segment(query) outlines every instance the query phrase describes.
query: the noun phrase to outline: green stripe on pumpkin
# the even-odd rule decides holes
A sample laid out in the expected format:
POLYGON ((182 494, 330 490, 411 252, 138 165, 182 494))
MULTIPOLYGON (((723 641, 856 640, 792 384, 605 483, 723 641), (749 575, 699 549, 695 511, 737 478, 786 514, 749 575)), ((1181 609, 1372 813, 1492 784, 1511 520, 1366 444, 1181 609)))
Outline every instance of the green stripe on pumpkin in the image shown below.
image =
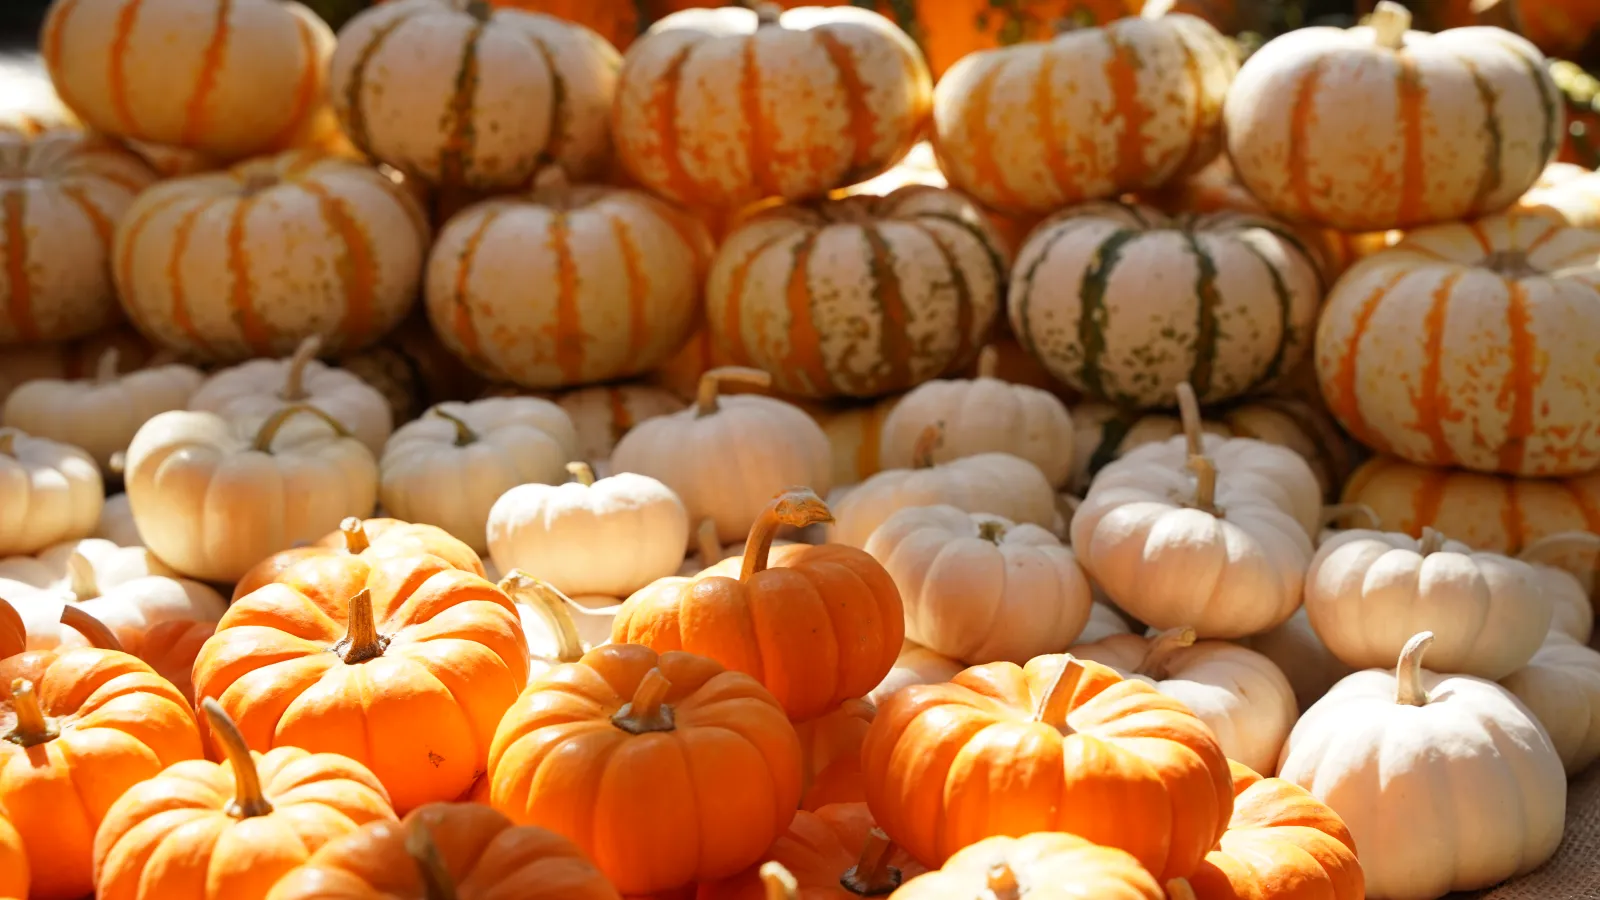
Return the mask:
MULTIPOLYGON (((1126 228, 1112 233, 1101 243, 1091 264, 1085 271, 1079 290, 1081 308, 1077 331, 1082 354, 1079 378, 1084 390, 1092 396, 1114 402, 1129 398, 1110 398, 1106 392, 1101 364, 1106 348, 1105 328, 1110 316, 1110 310, 1105 303, 1110 278, 1121 257, 1123 246, 1147 233, 1141 230, 1126 228)), ((1197 393, 1202 389, 1196 384, 1197 393)))
POLYGON ((1259 260, 1268 272, 1280 312, 1280 333, 1273 356, 1261 374, 1251 382, 1245 393, 1249 393, 1262 388, 1277 380, 1282 375, 1288 347, 1295 341, 1293 322, 1293 299, 1280 271, 1254 244, 1247 240, 1241 240, 1237 242, 1259 260))
POLYGON ((412 18, 413 14, 401 13, 377 29, 354 63, 344 93, 344 101, 349 121, 346 129, 353 144, 369 157, 373 155, 365 108, 361 100, 361 93, 366 84, 367 68, 383 45, 394 32, 412 18))
POLYGON ((1475 189, 1470 209, 1475 214, 1485 211, 1485 202, 1501 185, 1501 144, 1503 136, 1496 106, 1498 96, 1495 90, 1482 75, 1472 59, 1457 55, 1457 60, 1469 73, 1485 109, 1484 133, 1486 141, 1482 175, 1475 189))
POLYGON ((956 295, 957 309, 957 329, 958 345, 948 371, 962 366, 969 361, 974 350, 973 341, 973 318, 975 311, 971 289, 955 253, 940 237, 936 231, 925 223, 909 219, 906 223, 910 225, 929 239, 939 252, 949 273, 950 283, 956 295))
POLYGON ((859 225, 868 251, 869 272, 874 284, 871 294, 878 302, 880 310, 879 339, 879 352, 887 370, 886 391, 873 390, 874 374, 869 371, 850 393, 865 396, 910 388, 912 384, 911 360, 915 350, 908 336, 910 312, 898 274, 895 269, 892 250, 874 222, 859 225))
POLYGON ((1135 425, 1143 418, 1143 414, 1134 410, 1119 409, 1114 417, 1101 424, 1101 436, 1089 458, 1088 467, 1088 474, 1092 476, 1098 474, 1101 469, 1121 456, 1123 443, 1135 425))
MULTIPOLYGON (((1039 269, 1049 257, 1055 246, 1073 230, 1069 227, 1058 227, 1046 235, 1044 244, 1025 272, 1013 277, 1008 299, 1012 306, 1011 316, 1014 330, 1019 342, 1030 356, 1043 362, 1048 370, 1055 371, 1040 353, 1037 344, 1033 339, 1029 314, 1032 306, 1033 284, 1039 269)), ((1031 238, 1024 247, 1024 255, 1032 242, 1031 238)))
POLYGON ((1524 66, 1538 89, 1545 126, 1541 138, 1541 165, 1555 158, 1563 133, 1564 110, 1561 105, 1561 94, 1554 84, 1541 59, 1532 58, 1514 43, 1506 42, 1501 45, 1515 55, 1524 66))
POLYGON ((568 118, 568 88, 551 49, 541 39, 530 35, 533 44, 541 56, 550 76, 551 98, 546 144, 538 156, 535 168, 541 168, 557 162, 571 137, 568 118))
POLYGON ((1217 317, 1217 307, 1220 301, 1216 284, 1217 272, 1216 264, 1202 246, 1194 232, 1184 231, 1183 235, 1193 253, 1198 268, 1194 290, 1197 306, 1197 328, 1193 351, 1194 357, 1189 376, 1189 381, 1198 397, 1204 400, 1210 391, 1220 336, 1220 324, 1217 317))
POLYGON ((473 104, 480 77, 478 53, 478 43, 487 24, 486 20, 476 20, 464 45, 461 61, 454 79, 453 90, 440 124, 446 139, 440 151, 439 167, 441 184, 457 186, 466 184, 476 138, 473 104))

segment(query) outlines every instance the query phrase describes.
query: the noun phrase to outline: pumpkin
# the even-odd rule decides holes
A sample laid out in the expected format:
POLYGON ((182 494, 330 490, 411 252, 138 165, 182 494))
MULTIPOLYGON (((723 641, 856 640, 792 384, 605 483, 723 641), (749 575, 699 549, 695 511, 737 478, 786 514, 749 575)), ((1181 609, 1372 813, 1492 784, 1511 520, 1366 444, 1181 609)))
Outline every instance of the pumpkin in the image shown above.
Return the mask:
POLYGON ((1562 162, 1550 163, 1541 175, 1539 181, 1516 202, 1515 209, 1547 215, 1559 222, 1572 227, 1593 228, 1600 226, 1600 174, 1581 166, 1562 162))
POLYGON ((370 822, 392 820, 395 815, 382 785, 366 767, 351 759, 331 753, 313 753, 298 747, 282 747, 261 755, 252 752, 240 730, 216 701, 208 698, 200 706, 224 762, 195 760, 175 765, 128 790, 111 806, 93 842, 96 896, 105 900, 265 900, 275 882, 329 842, 370 822))
POLYGON ((1099 28, 1069 28, 1052 40, 974 53, 950 68, 935 91, 932 136, 941 164, 953 187, 1002 212, 1051 212, 1063 206, 1158 186, 1200 169, 1220 151, 1223 97, 1238 65, 1223 38, 1214 28, 1194 16, 1178 14, 1157 19, 1122 18, 1099 28))
POLYGON ((577 432, 577 445, 575 458, 592 462, 609 458, 620 439, 639 423, 647 419, 679 412, 688 405, 677 395, 667 389, 645 384, 624 383, 580 388, 559 394, 553 399, 571 417, 577 432))
POLYGON ((800 747, 779 703, 757 681, 700 656, 617 643, 592 650, 576 663, 558 666, 530 684, 501 720, 489 757, 488 775, 493 806, 518 823, 547 827, 573 840, 623 894, 642 894, 730 876, 754 862, 789 825, 801 794, 800 747), (741 786, 714 804, 685 802, 707 779, 741 786))
POLYGON ((0 660, 23 652, 26 648, 27 635, 24 621, 14 607, 4 599, 0 599, 0 660))
POLYGON ((1561 98, 1536 47, 1502 30, 1456 29, 1434 35, 1408 30, 1412 15, 1397 3, 1380 2, 1368 25, 1344 30, 1328 27, 1303 28, 1272 40, 1242 65, 1222 110, 1229 153, 1245 186, 1271 213, 1290 220, 1355 231, 1404 228, 1478 216, 1507 207, 1530 188, 1555 155, 1562 137, 1561 98), (1341 111, 1363 110, 1359 128, 1341 111))
POLYGON ((1193 629, 1173 628, 1146 637, 1132 634, 1111 636, 1097 643, 1074 646, 1070 651, 1075 658, 1095 661, 1114 669, 1121 677, 1142 680, 1183 703, 1213 731, 1224 754, 1253 768, 1274 769, 1283 744, 1298 715, 1293 689, 1283 672, 1263 654, 1223 641, 1197 641, 1193 629))
POLYGON ((441 402, 475 396, 483 389, 483 381, 443 345, 428 324, 425 312, 419 308, 379 343, 361 351, 340 356, 336 363, 383 394, 390 407, 393 421, 403 423, 421 416, 428 408, 441 402))
POLYGON ((995 377, 999 351, 989 345, 980 352, 977 377, 969 380, 934 380, 921 385, 900 399, 882 422, 879 461, 884 468, 905 468, 911 464, 913 447, 927 426, 943 427, 947 439, 931 450, 934 463, 987 452, 1008 452, 1035 464, 1055 488, 1064 485, 1073 469, 1074 425, 1066 406, 1053 394, 1035 387, 1006 382, 995 377))
POLYGON ((888 674, 883 679, 865 698, 876 707, 881 705, 891 696, 903 688, 911 685, 941 683, 951 679, 965 668, 962 663, 948 658, 908 640, 904 640, 900 651, 888 674))
POLYGON ((383 452, 394 425, 387 401, 376 389, 349 371, 324 365, 315 358, 322 344, 320 336, 312 335, 302 340, 291 357, 280 360, 253 360, 215 372, 190 397, 187 409, 215 413, 227 419, 259 421, 297 403, 312 406, 333 417, 376 456, 383 452))
POLYGON ((31 342, 25 345, 9 347, 0 356, 0 403, 18 386, 36 379, 67 379, 92 377, 105 351, 114 347, 119 350, 118 367, 119 372, 131 372, 148 364, 156 351, 144 338, 130 328, 123 326, 97 332, 80 340, 55 342, 31 342))
POLYGON ((237 362, 251 357, 287 354, 312 333, 321 336, 324 350, 337 354, 371 345, 403 319, 416 297, 429 233, 419 207, 405 190, 373 168, 355 162, 295 151, 246 161, 225 171, 171 179, 139 195, 117 227, 113 273, 123 308, 140 332, 178 353, 213 362, 237 362))
POLYGON ((1055 215, 1033 231, 1013 268, 1008 302, 1011 326, 1028 352, 1041 360, 1053 376, 1092 397, 1139 409, 1175 403, 1177 385, 1187 379, 1203 402, 1215 402, 1266 389, 1282 378, 1309 352, 1321 288, 1317 265, 1301 244, 1270 219, 1234 211, 1170 218, 1148 207, 1108 202, 1081 205, 1055 215))
POLYGON ((1553 610, 1549 633, 1561 633, 1582 644, 1588 644, 1593 634, 1596 612, 1585 587, 1578 577, 1567 570, 1541 560, 1564 553, 1592 556, 1600 552, 1600 536, 1589 532, 1568 532, 1552 535, 1539 541, 1521 554, 1520 559, 1531 564, 1538 582, 1538 591, 1549 597, 1553 610))
POLYGON ((234 602, 194 662, 193 678, 197 697, 216 697, 254 748, 297 746, 316 752, 339 752, 371 768, 402 814, 425 803, 457 798, 483 771, 495 725, 527 681, 529 655, 513 601, 480 576, 455 568, 439 556, 394 554, 314 557, 291 565, 273 582, 234 602))
POLYGON ((1562 633, 1552 631, 1527 665, 1502 679, 1500 683, 1516 697, 1545 729, 1569 776, 1576 776, 1600 757, 1600 653, 1562 633))
POLYGON ((590 648, 608 642, 609 632, 599 641, 588 639, 578 628, 580 605, 545 581, 531 576, 519 569, 513 569, 497 582, 497 588, 513 600, 530 657, 529 681, 537 680, 556 665, 578 662, 590 648))
POLYGON ((205 642, 216 632, 216 622, 175 619, 156 624, 144 632, 132 646, 126 648, 145 662, 158 674, 174 685, 187 701, 193 702, 195 697, 192 675, 193 665, 205 642))
POLYGON ((92 457, 76 447, 26 434, 16 428, 0 428, 0 556, 29 554, 56 543, 88 536, 94 530, 104 502, 104 489, 100 473, 92 457))
POLYGON ((1539 214, 1506 214, 1471 223, 1442 225, 1410 232, 1398 246, 1369 257, 1345 275, 1329 295, 1316 338, 1317 371, 1331 411, 1356 439, 1377 450, 1419 463, 1517 475, 1576 475, 1600 466, 1600 437, 1586 425, 1596 414, 1581 386, 1600 347, 1600 286, 1600 232, 1566 228, 1539 214))
POLYGON ((802 205, 779 205, 746 218, 720 243, 706 288, 708 327, 736 360, 769 371, 778 390, 805 397, 874 397, 902 391, 961 366, 977 353, 998 311, 1008 256, 973 203, 955 192, 910 185, 882 197, 854 196, 802 205))
POLYGON ((727 209, 777 195, 789 200, 818 196, 883 172, 905 155, 915 141, 932 102, 931 76, 911 40, 888 20, 867 10, 803 8, 782 13, 775 4, 759 3, 752 9, 689 10, 665 17, 629 49, 620 74, 612 122, 618 157, 628 175, 651 191, 678 202, 727 209))
POLYGON ((293 547, 268 556, 252 567, 236 582, 232 597, 235 601, 274 581, 295 564, 311 557, 330 557, 341 559, 357 556, 379 558, 425 554, 440 558, 454 568, 482 577, 486 576, 484 565, 470 547, 435 526, 409 523, 387 518, 363 519, 351 516, 340 521, 337 529, 306 545, 293 547))
POLYGON ((497 569, 506 572, 518 567, 534 573, 564 593, 625 596, 677 571, 689 539, 689 519, 682 501, 657 479, 625 472, 599 481, 585 462, 567 464, 575 480, 561 485, 521 484, 507 490, 494 503, 487 517, 487 542, 497 569), (619 547, 630 548, 625 556, 615 554, 619 547))
POLYGON ((131 507, 125 492, 106 497, 94 531, 90 536, 96 538, 104 539, 123 547, 143 546, 143 541, 132 518, 131 507))
POLYGON ((159 412, 186 408, 191 395, 199 388, 205 376, 192 367, 174 364, 138 370, 123 376, 117 373, 118 351, 114 348, 106 350, 92 379, 66 380, 41 379, 25 383, 5 398, 3 423, 38 436, 70 444, 88 452, 100 466, 103 475, 113 475, 112 459, 120 458, 140 426, 159 412))
POLYGON ((863 697, 845 701, 833 711, 806 721, 794 723, 802 750, 803 790, 800 809, 816 812, 835 804, 857 804, 865 800, 860 767, 860 748, 876 712, 875 704, 863 697))
POLYGON ((1365 670, 1345 678, 1303 715, 1291 733, 1279 765, 1279 777, 1303 787, 1341 816, 1354 839, 1369 898, 1436 898, 1455 890, 1474 890, 1535 869, 1553 855, 1562 836, 1566 799, 1566 780, 1560 758, 1543 729, 1509 692, 1494 683, 1463 675, 1438 675, 1421 668, 1432 635, 1423 631, 1406 643, 1395 671, 1365 670), (1427 843, 1394 839, 1394 835, 1433 835, 1427 843))
POLYGON ((791 404, 763 396, 722 396, 722 385, 729 383, 770 384, 770 377, 757 370, 730 367, 714 369, 701 376, 697 400, 687 409, 640 423, 619 441, 610 459, 614 473, 634 472, 658 480, 680 497, 692 523, 710 517, 716 521, 718 538, 723 541, 743 540, 774 494, 789 485, 806 485, 823 495, 831 487, 831 449, 826 435, 810 416, 791 404))
POLYGON ((1526 664, 1546 638, 1553 615, 1553 600, 1530 565, 1498 554, 1476 553, 1429 527, 1420 540, 1400 534, 1357 529, 1343 532, 1323 543, 1310 563, 1305 580, 1305 606, 1311 625, 1338 659, 1356 668, 1373 668, 1396 656, 1412 635, 1426 629, 1434 635, 1429 654, 1437 670, 1500 679, 1526 664))
POLYGON ((0 813, 0 900, 25 900, 29 895, 30 870, 28 860, 20 836, 4 815, 0 813))
MULTIPOLYGON (((595 185, 568 185, 559 169, 546 169, 529 195, 491 199, 460 212, 443 228, 429 258, 425 285, 428 316, 441 340, 478 373, 529 388, 555 388, 636 376, 666 361, 689 336, 697 319, 701 284, 712 247, 703 228, 680 211, 641 192, 595 185)), ((404 0, 436 4, 439 0, 404 0)))
POLYGON ((0 132, 0 260, 6 268, 0 299, 6 311, 0 318, 0 343, 9 355, 12 345, 77 338, 113 324, 119 317, 110 271, 112 233, 138 193, 156 180, 155 174, 136 157, 106 140, 70 132, 51 132, 35 137, 0 132))
POLYGON ((961 897, 976 900, 1023 900, 1073 895, 1100 900, 1166 900, 1158 883, 1133 855, 1116 848, 1100 846, 1069 833, 1037 832, 1020 837, 996 836, 976 841, 953 854, 940 869, 911 880, 893 895, 898 900, 954 900, 961 897))
POLYGON ((1089 620, 1077 639, 1080 644, 1094 643, 1116 635, 1132 634, 1129 622, 1114 606, 1097 598, 1090 606, 1089 620))
MULTIPOLYGON (((1286 621, 1273 629, 1238 640, 1239 644, 1264 656, 1277 666, 1287 678, 1293 690, 1298 710, 1302 712, 1322 697, 1335 683, 1355 671, 1331 652, 1312 626, 1303 605, 1286 621)), ((1275 770, 1275 763, 1263 769, 1275 770)))
POLYGON ((237 580, 260 560, 297 542, 313 540, 334 529, 347 516, 369 513, 376 501, 378 471, 370 451, 317 408, 297 404, 280 410, 254 429, 207 412, 173 411, 159 414, 143 425, 129 447, 124 476, 129 500, 140 533, 156 557, 179 572, 197 579, 225 583, 237 580))
POLYGON ((301 865, 282 877, 268 895, 268 900, 328 900, 335 897, 404 900, 476 900, 509 895, 524 900, 620 900, 618 893, 572 842, 546 829, 514 826, 503 814, 478 803, 436 803, 418 808, 399 823, 380 818, 324 844, 301 865))
POLYGON ((831 518, 828 507, 808 488, 790 488, 770 500, 751 529, 742 556, 728 559, 690 578, 663 578, 629 597, 613 622, 612 641, 646 644, 660 652, 679 650, 704 655, 735 671, 750 674, 771 690, 790 717, 797 721, 813 718, 871 690, 889 671, 905 635, 900 594, 880 563, 859 549, 841 545, 770 547, 779 526, 802 528, 831 518))
POLYGON ((446 402, 431 408, 425 415, 401 426, 387 442, 380 460, 380 499, 386 511, 405 520, 435 524, 480 553, 488 550, 485 528, 497 499, 516 486, 534 483, 557 484, 566 476, 564 466, 577 450, 577 435, 570 417, 553 403, 535 398, 490 398, 467 403, 446 402))
POLYGON ((177 689, 136 658, 113 649, 83 648, 61 651, 33 651, 0 660, 0 721, 8 725, 0 740, 0 807, 20 835, 31 873, 31 900, 75 900, 92 892, 92 843, 97 829, 120 794, 174 763, 201 758, 202 748, 191 708, 177 689))
POLYGON ((1063 650, 1077 638, 1089 619, 1091 589, 1071 549, 1044 528, 983 513, 969 513, 948 504, 898 509, 873 531, 864 548, 893 578, 904 605, 906 638, 943 655, 975 665, 1004 659, 1020 664, 1037 655, 1063 650))
POLYGON ((119 137, 192 149, 224 159, 236 159, 287 145, 315 110, 325 88, 324 68, 334 43, 333 33, 316 15, 298 3, 238 0, 222 16, 205 0, 65 0, 51 4, 40 39, 41 56, 63 101, 93 129, 119 137))
POLYGON ((785 832, 767 849, 762 862, 728 879, 699 885, 695 900, 763 900, 768 897, 769 866, 779 866, 793 878, 798 897, 807 900, 836 900, 889 895, 904 881, 927 871, 908 855, 894 847, 875 825, 864 803, 855 802, 827 805, 813 812, 799 811, 785 832))
POLYGON ((847 401, 838 403, 814 404, 805 407, 828 436, 833 453, 833 484, 837 487, 855 485, 882 470, 880 439, 885 422, 900 397, 891 396, 871 401, 847 401))

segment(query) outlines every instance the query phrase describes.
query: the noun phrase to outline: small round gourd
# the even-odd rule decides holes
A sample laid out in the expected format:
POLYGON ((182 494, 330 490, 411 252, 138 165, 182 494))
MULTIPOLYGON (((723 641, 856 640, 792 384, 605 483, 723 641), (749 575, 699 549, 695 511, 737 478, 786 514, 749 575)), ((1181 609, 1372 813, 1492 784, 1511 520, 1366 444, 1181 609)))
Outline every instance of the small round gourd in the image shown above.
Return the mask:
POLYGON ((0 428, 0 556, 31 554, 50 545, 89 536, 95 530, 104 502, 104 489, 100 472, 93 459, 81 449, 27 434, 15 428, 0 428))
POLYGON ((1569 776, 1576 776, 1600 757, 1600 652, 1559 633, 1552 632, 1527 665, 1502 679, 1500 684, 1517 697, 1545 729, 1569 776))

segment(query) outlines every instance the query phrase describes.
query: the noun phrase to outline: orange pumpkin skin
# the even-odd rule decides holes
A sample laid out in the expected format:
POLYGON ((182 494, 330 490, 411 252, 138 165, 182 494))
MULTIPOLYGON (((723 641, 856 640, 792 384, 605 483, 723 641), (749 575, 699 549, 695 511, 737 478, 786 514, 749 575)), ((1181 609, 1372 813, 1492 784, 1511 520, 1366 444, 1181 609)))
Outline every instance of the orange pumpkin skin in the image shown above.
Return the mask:
POLYGON ((1020 885, 1033 885, 1044 896, 1082 898, 1097 900, 1162 900, 1167 896, 1153 877, 1131 855, 1116 849, 1099 846, 1070 834, 1040 831, 1019 838, 993 837, 971 844, 953 855, 941 869, 916 878, 894 893, 895 900, 985 900, 989 898, 1032 896, 1033 890, 1018 891, 1020 885))
POLYGON ((878 0, 873 6, 884 15, 889 16, 915 40, 926 56, 935 80, 960 59, 975 52, 1019 43, 1049 40, 1063 20, 1082 20, 1092 24, 1101 24, 1139 12, 1140 0, 1031 0, 997 3, 992 0, 878 0))
POLYGON ((865 800, 865 790, 861 777, 860 749, 876 712, 874 705, 861 697, 846 701, 833 711, 811 720, 795 723, 803 754, 804 792, 799 806, 804 810, 815 811, 830 804, 857 803, 865 800))
POLYGON ((136 645, 125 645, 125 650, 134 654, 174 685, 191 704, 195 699, 192 676, 193 665, 203 645, 215 632, 216 624, 211 622, 173 620, 153 626, 141 635, 136 645))
POLYGON ((316 557, 343 558, 356 555, 383 556, 428 554, 441 558, 456 568, 482 577, 486 576, 481 560, 470 547, 436 526, 410 523, 388 518, 375 518, 343 523, 340 529, 325 536, 310 546, 293 548, 275 553, 256 565, 237 582, 232 597, 235 601, 276 580, 282 572, 301 560, 316 557))
POLYGON ((59 728, 59 736, 27 749, 11 740, 0 739, 0 808, 20 835, 31 868, 31 900, 75 900, 91 893, 94 834, 116 799, 135 784, 158 775, 166 766, 202 757, 200 738, 192 710, 177 689, 135 657, 118 651, 85 648, 59 653, 52 651, 26 652, 0 662, 0 721, 10 731, 16 721, 15 678, 32 682, 40 711, 59 728))
POLYGON ((26 635, 25 626, 18 612, 6 600, 0 599, 0 660, 22 652, 26 646, 26 635))
MULTIPOLYGON (((781 863, 799 883, 798 900, 854 900, 864 894, 841 886, 841 878, 860 863, 876 825, 865 803, 842 803, 825 806, 813 812, 802 810, 796 814, 787 832, 775 841, 761 860, 781 863)), ((695 900, 764 900, 768 895, 760 877, 759 863, 734 877, 700 885, 695 900)), ((895 886, 925 872, 926 868, 898 848, 892 848, 883 863, 898 872, 887 877, 895 886)), ((882 896, 874 890, 866 896, 882 896)))
POLYGON ((322 846, 306 862, 278 880, 267 900, 425 900, 429 899, 416 859, 407 851, 407 826, 425 827, 455 888, 455 900, 484 900, 498 896, 523 900, 620 900, 619 894, 572 842, 546 829, 515 826, 501 813, 478 803, 434 803, 417 808, 402 823, 379 819, 322 846))
POLYGON ((1183 705, 1134 680, 1123 680, 1107 667, 1061 655, 1034 657, 1024 668, 1005 661, 969 668, 945 684, 910 686, 894 694, 881 707, 863 745, 862 764, 869 806, 883 831, 925 865, 940 865, 959 849, 986 837, 1062 831, 1130 853, 1162 880, 1191 873, 1225 831, 1233 804, 1228 764, 1211 732, 1183 705))
POLYGON ((700 656, 679 652, 661 653, 630 643, 598 646, 576 663, 558 665, 530 685, 504 715, 491 748, 488 768, 492 805, 516 822, 547 827, 572 839, 624 895, 649 894, 731 876, 753 863, 790 824, 801 793, 800 751, 794 730, 771 694, 753 679, 700 656), (627 731, 639 709, 670 715, 670 729, 638 734, 627 731), (715 804, 695 800, 707 789, 716 792, 715 804), (737 791, 718 791, 715 785, 740 785, 737 791))
POLYGON ((0 814, 0 900, 26 900, 29 895, 29 863, 22 844, 21 837, 5 817, 0 814))

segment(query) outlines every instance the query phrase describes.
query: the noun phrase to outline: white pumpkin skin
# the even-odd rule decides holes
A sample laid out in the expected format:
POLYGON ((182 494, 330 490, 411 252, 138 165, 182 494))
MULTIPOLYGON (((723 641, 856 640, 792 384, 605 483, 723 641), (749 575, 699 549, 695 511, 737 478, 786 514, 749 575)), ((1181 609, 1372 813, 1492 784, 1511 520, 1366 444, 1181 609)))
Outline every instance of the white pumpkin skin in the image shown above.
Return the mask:
POLYGON ((1586 591, 1576 576, 1565 570, 1551 565, 1533 564, 1533 568, 1540 581, 1540 591, 1550 599, 1552 607, 1552 617, 1548 634, 1561 634, 1581 644, 1588 644, 1593 635, 1595 616, 1595 611, 1586 591))
POLYGON ((1238 643, 1265 656, 1278 666, 1293 688, 1299 710, 1304 711, 1326 694, 1333 685, 1346 676, 1353 673, 1355 669, 1341 661, 1328 649, 1311 625, 1303 606, 1284 623, 1266 632, 1240 639, 1238 643))
POLYGON ((121 547, 142 547, 144 544, 133 518, 131 506, 126 493, 117 493, 105 499, 96 527, 91 537, 108 540, 121 547))
POLYGON ((1528 665, 1500 680, 1501 685, 1517 697, 1544 727, 1568 774, 1577 775, 1600 757, 1600 652, 1553 631, 1528 665))
POLYGON ((1044 476, 1032 463, 1007 453, 987 453, 954 459, 944 464, 882 471, 844 493, 842 497, 829 499, 836 520, 828 528, 828 541, 864 548, 872 533, 896 511, 910 507, 949 505, 968 512, 985 512, 1013 521, 1052 529, 1059 524, 1054 494, 1044 476))
POLYGON ((89 536, 94 530, 104 503, 104 488, 100 472, 92 458, 76 447, 41 438, 35 438, 13 428, 0 428, 0 556, 31 554, 53 544, 89 536))
POLYGON ((951 679, 965 668, 961 663, 943 656, 910 641, 905 641, 893 666, 882 682, 867 695, 866 700, 880 707, 891 695, 910 685, 941 683, 951 679))
POLYGON ((1004 660, 1021 664, 1035 656, 1062 651, 1078 637, 1088 620, 1091 601, 1090 587, 1070 549, 1044 528, 987 514, 973 514, 948 505, 899 509, 872 532, 863 549, 883 564, 899 589, 904 605, 907 639, 938 653, 974 665, 1004 660))
POLYGON ((1452 891, 1482 888, 1536 868, 1554 854, 1563 833, 1567 785, 1562 763, 1549 737, 1518 700, 1498 684, 1469 676, 1435 674, 1416 665, 1418 653, 1410 657, 1412 669, 1360 671, 1342 680, 1305 713, 1287 738, 1277 775, 1306 789, 1340 815, 1354 838, 1370 900, 1434 900, 1452 891))
POLYGON ((1097 598, 1091 605, 1088 621, 1078 637, 1078 642, 1084 644, 1097 642, 1116 635, 1132 633, 1127 620, 1110 604, 1097 598))
POLYGON ((566 478, 566 463, 575 457, 577 434, 568 415, 552 402, 533 398, 491 398, 468 403, 448 402, 435 405, 424 415, 400 427, 389 439, 380 458, 380 498, 386 512, 401 520, 436 525, 482 554, 489 548, 485 527, 494 504, 509 490, 528 483, 558 484, 566 478))

